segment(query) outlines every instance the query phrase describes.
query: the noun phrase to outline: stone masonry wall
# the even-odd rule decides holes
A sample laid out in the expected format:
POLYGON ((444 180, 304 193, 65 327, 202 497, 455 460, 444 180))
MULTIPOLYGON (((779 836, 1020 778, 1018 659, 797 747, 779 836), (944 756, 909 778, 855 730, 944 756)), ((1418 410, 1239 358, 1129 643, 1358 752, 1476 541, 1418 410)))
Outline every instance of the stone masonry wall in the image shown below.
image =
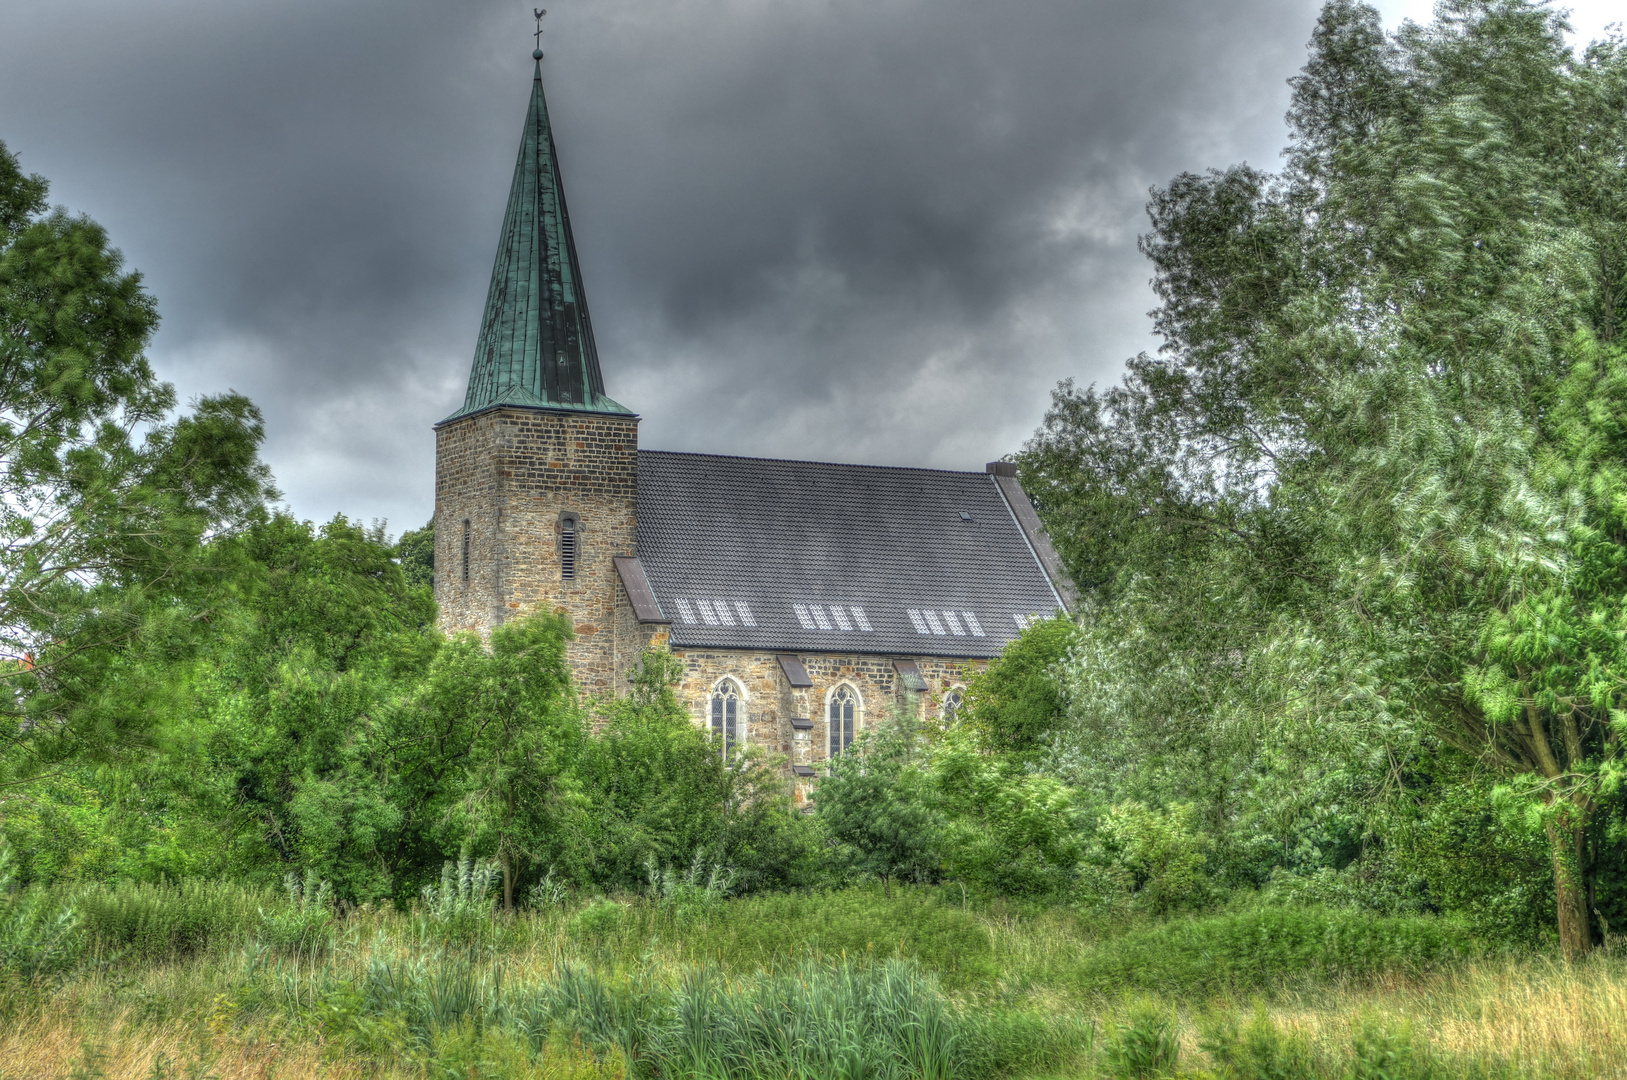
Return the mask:
MULTIPOLYGON (((786 756, 790 765, 818 765, 829 757, 828 694, 845 682, 859 695, 858 730, 883 720, 905 699, 890 656, 796 653, 806 667, 813 684, 812 688, 792 689, 773 652, 672 648, 673 654, 685 662, 686 676, 676 691, 698 726, 709 730, 711 692, 720 679, 732 676, 745 692, 747 722, 746 743, 786 756), (814 723, 810 731, 795 731, 790 724, 793 717, 809 717, 814 723)), ((915 661, 930 689, 915 703, 926 715, 937 715, 947 691, 963 686, 972 674, 987 667, 987 661, 925 657, 899 657, 915 661)), ((799 784, 798 798, 806 798, 809 788, 799 784)))
POLYGON ((541 609, 563 609, 571 616, 578 638, 569 646, 569 658, 581 686, 590 693, 615 690, 618 666, 615 625, 618 585, 611 557, 635 552, 637 418, 502 407, 446 423, 437 429, 435 592, 443 631, 472 631, 487 639, 493 627, 541 609), (562 580, 559 552, 560 520, 564 512, 575 513, 582 524, 575 578, 562 580), (462 574, 463 522, 470 525, 469 579, 462 574))

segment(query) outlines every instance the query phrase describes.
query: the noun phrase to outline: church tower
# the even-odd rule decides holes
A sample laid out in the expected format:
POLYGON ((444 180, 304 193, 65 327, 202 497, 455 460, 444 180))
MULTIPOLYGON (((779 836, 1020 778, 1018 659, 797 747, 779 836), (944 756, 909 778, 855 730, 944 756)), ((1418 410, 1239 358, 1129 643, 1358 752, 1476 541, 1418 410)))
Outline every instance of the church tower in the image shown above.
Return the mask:
POLYGON ((564 609, 576 627, 569 660, 588 691, 613 690, 617 580, 612 557, 635 554, 637 416, 605 395, 541 81, 539 48, 532 91, 465 399, 459 411, 436 425, 435 590, 441 629, 489 635, 493 627, 537 610, 564 609))

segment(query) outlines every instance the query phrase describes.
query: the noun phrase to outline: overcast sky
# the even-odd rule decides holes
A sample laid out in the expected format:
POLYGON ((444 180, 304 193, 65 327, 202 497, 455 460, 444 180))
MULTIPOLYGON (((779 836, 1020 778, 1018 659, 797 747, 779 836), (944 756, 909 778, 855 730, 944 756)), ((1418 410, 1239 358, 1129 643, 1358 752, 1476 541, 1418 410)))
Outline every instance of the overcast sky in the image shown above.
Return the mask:
MULTIPOLYGON (((972 469, 1018 448, 1036 426, 1057 380, 1110 381, 1135 352, 1150 347, 1148 269, 1134 248, 1148 188, 1181 171, 1278 160, 1289 78, 1301 64, 1319 4, 1306 0, 547 0, 545 80, 608 392, 641 415, 643 447, 972 469)), ((461 404, 531 80, 531 4, 496 0, 153 0, 115 5, 77 0, 7 0, 0 18, 0 140, 52 183, 52 200, 100 220, 157 297, 164 320, 150 357, 185 397, 232 388, 250 395, 267 415, 267 456, 292 509, 303 517, 387 518, 394 533, 432 514, 433 424, 461 404)), ((1573 20, 1583 36, 1597 36, 1612 5, 1578 3, 1573 20)), ((1429 2, 1388 0, 1385 19, 1428 19, 1429 2)))

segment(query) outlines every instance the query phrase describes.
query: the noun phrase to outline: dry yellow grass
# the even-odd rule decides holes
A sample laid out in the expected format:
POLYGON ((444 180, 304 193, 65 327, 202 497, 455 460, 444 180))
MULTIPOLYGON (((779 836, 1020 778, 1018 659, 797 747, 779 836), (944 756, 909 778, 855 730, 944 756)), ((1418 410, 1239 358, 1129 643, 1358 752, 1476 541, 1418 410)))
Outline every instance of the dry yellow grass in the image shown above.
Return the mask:
MULTIPOLYGON (((1428 978, 1382 982, 1357 988, 1330 988, 1277 995, 1265 1009, 1280 1029, 1298 1034, 1336 1057, 1349 1050, 1353 1032, 1365 1023, 1393 1032, 1409 1032, 1415 1044, 1428 1047, 1442 1062, 1489 1067, 1512 1066, 1523 1076, 1562 1078, 1627 1077, 1627 965, 1605 956, 1576 966, 1550 959, 1528 957, 1473 963, 1428 978)), ((1196 1031, 1187 1024, 1182 1044, 1196 1051, 1196 1031)))
MULTIPOLYGON (((142 1025, 126 1015, 96 1017, 53 1011, 15 1019, 0 1034, 0 1080, 191 1080, 206 1077, 215 1080, 421 1080, 429 1074, 422 1062, 369 1059, 325 1045, 320 1039, 305 1040, 263 1031, 213 1031, 180 1024, 142 1025)), ((619 1060, 598 1061, 578 1046, 552 1043, 534 1059, 496 1038, 483 1039, 463 1033, 479 1066, 468 1071, 471 1077, 499 1076, 516 1080, 625 1080, 625 1069, 619 1060)))

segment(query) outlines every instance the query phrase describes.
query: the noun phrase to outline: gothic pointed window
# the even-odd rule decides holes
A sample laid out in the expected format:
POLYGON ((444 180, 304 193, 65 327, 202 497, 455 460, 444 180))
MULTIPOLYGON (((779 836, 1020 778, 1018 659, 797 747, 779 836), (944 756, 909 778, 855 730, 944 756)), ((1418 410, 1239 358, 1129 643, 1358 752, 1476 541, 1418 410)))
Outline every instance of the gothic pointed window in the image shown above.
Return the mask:
POLYGON ((829 748, 829 757, 833 758, 851 746, 857 733, 859 702, 857 693, 848 684, 842 684, 831 691, 827 704, 829 748))
POLYGON ((710 719, 713 736, 719 746, 719 752, 726 759, 730 758, 743 740, 745 711, 743 705, 743 692, 733 679, 726 678, 719 681, 714 688, 710 703, 710 719))
POLYGON ((964 705, 964 694, 962 688, 956 687, 947 692, 942 700, 941 715, 945 727, 953 725, 964 705))

